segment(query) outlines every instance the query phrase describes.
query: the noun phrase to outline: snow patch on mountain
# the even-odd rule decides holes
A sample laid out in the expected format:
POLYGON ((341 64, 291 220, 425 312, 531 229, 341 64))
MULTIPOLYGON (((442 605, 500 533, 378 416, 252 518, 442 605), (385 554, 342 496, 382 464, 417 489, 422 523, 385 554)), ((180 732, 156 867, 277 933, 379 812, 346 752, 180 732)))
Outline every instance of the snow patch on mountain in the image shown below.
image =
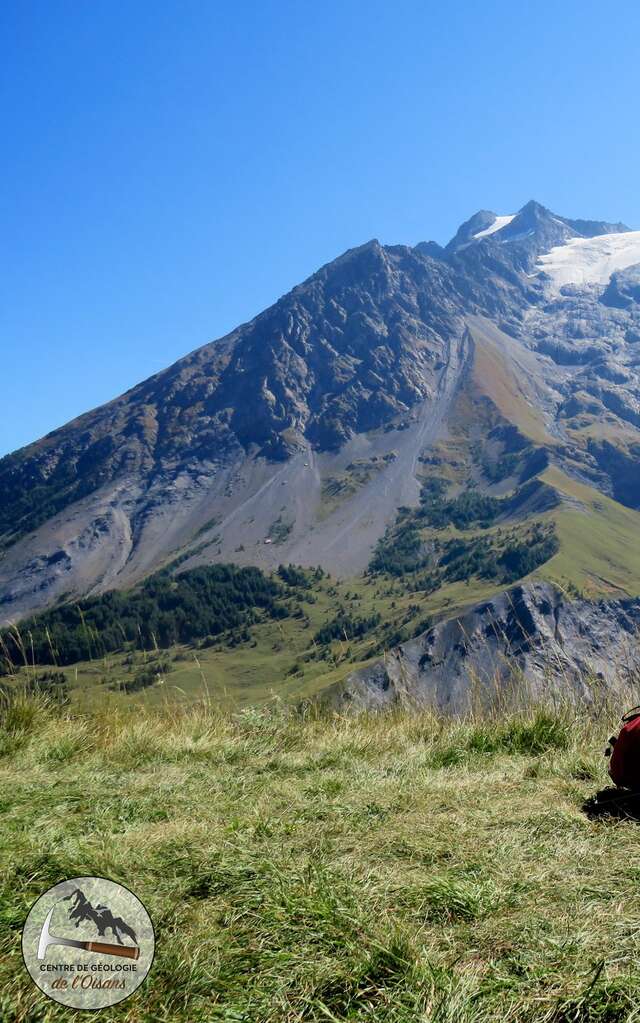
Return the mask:
POLYGON ((507 215, 497 216, 491 226, 473 235, 476 240, 489 236, 503 229, 514 220, 516 215, 507 215))
POLYGON ((627 268, 640 262, 640 231, 630 231, 621 233, 609 234, 588 238, 571 238, 564 244, 552 248, 550 252, 539 257, 538 262, 539 272, 543 272, 550 277, 554 286, 558 288, 568 284, 606 284, 613 273, 627 268))

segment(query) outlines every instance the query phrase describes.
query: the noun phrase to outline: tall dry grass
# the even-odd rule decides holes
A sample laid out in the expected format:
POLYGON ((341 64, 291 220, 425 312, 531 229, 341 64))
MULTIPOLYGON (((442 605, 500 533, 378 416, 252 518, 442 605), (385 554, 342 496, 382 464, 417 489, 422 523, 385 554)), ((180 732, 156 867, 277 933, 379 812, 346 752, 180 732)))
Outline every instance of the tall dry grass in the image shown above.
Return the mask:
POLYGON ((30 904, 47 887, 64 877, 95 873, 120 880, 136 891, 150 909, 158 937, 157 956, 150 979, 130 1001, 103 1014, 107 1020, 150 1021, 242 1020, 248 1023, 355 1020, 389 1023, 424 1021, 622 1021, 640 1017, 638 825, 633 821, 591 821, 581 811, 582 801, 607 782, 602 747, 622 707, 580 712, 574 703, 533 705, 454 720, 430 711, 340 717, 313 706, 301 711, 277 705, 225 715, 207 701, 179 709, 167 703, 153 711, 100 710, 87 716, 16 692, 3 706, 0 723, 0 989, 0 1018, 8 1023, 76 1018, 38 995, 21 965, 20 930, 30 904))

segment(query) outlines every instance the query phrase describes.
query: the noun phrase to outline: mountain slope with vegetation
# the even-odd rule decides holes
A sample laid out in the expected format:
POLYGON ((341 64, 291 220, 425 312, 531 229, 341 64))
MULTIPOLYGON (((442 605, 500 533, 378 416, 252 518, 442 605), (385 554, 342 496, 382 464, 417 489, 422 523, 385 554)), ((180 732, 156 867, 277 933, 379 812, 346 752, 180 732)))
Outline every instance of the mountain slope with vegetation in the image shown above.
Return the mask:
MULTIPOLYGON (((457 622, 516 583, 532 595, 539 580, 552 585, 552 607, 576 600, 618 602, 612 621, 623 621, 625 601, 640 595, 640 505, 635 481, 640 467, 640 309, 636 267, 622 263, 640 256, 640 235, 619 224, 567 220, 532 201, 511 218, 483 212, 462 227, 450 245, 385 246, 372 241, 331 262, 251 322, 196 351, 114 401, 0 462, 0 622, 5 670, 33 676, 63 670, 75 698, 88 692, 155 701, 159 692, 192 693, 209 672, 222 702, 267 700, 273 686, 290 699, 306 699, 353 677, 389 679, 375 664, 390 655, 404 665, 407 646, 437 626, 455 644, 457 622)), ((451 677, 437 682, 437 704, 472 678, 453 650, 441 651, 451 677)), ((599 638, 593 628, 578 672, 600 670, 599 638)))
MULTIPOLYGON (((488 500, 501 499, 550 468, 636 512, 639 506, 637 478, 640 447, 640 381, 637 352, 640 324, 636 266, 617 263, 640 258, 637 235, 623 225, 564 218, 531 201, 514 216, 498 218, 485 210, 465 224, 445 249, 433 244, 385 246, 374 240, 332 261, 252 321, 200 349, 111 402, 0 461, 0 623, 11 622, 66 599, 130 587, 179 558, 188 568, 225 561, 273 570, 281 563, 317 566, 348 579, 366 570, 375 546, 403 507, 416 508, 425 476, 446 477, 455 492, 474 488, 488 500), (612 251, 614 273, 604 281, 597 253, 612 251)), ((598 565, 591 577, 607 579, 598 565)))
POLYGON ((478 682, 491 690, 513 659, 540 684, 551 678, 573 690, 576 673, 588 681, 581 691, 588 697, 593 675, 609 684, 638 658, 638 637, 628 616, 640 589, 634 539, 640 530, 640 515, 552 468, 500 498, 477 487, 460 491, 446 476, 424 475, 419 506, 402 509, 376 546, 366 574, 343 581, 316 569, 281 565, 275 573, 224 564, 187 569, 178 562, 133 588, 68 602, 0 632, 0 667, 10 685, 37 685, 42 674, 61 671, 74 705, 103 700, 157 702, 170 693, 176 700, 191 700, 205 682, 221 704, 241 706, 266 701, 275 693, 294 702, 336 692, 358 695, 353 707, 393 703, 412 678, 420 702, 463 709, 478 682), (558 626, 526 627, 534 648, 547 635, 547 651, 521 665, 519 649, 503 642, 492 652, 490 636, 498 592, 518 581, 534 607, 539 579, 552 584, 541 599, 569 624, 557 648, 558 626), (481 639, 474 657, 458 657, 457 619, 481 639), (616 648, 603 659, 601 622, 616 648), (445 673, 424 654, 436 643, 445 673), (573 626, 576 613, 583 621, 580 637, 573 626))

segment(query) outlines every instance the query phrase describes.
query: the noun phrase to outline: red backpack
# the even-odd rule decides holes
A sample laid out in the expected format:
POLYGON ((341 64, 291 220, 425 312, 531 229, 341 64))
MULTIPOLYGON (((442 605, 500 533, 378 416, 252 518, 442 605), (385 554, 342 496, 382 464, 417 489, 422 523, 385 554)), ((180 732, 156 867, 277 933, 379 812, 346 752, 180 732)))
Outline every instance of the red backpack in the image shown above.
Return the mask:
POLYGON ((616 785, 634 790, 640 791, 640 706, 634 708, 622 717, 623 725, 617 737, 613 737, 609 740, 611 749, 606 752, 610 754, 609 774, 616 785))

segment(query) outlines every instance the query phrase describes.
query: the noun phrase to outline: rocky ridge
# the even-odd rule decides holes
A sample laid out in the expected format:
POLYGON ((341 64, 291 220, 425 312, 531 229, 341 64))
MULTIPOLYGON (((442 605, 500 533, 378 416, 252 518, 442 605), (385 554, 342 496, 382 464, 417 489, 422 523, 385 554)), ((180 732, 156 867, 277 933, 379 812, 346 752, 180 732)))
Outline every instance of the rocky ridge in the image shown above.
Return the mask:
POLYGON ((447 467, 455 487, 463 480, 452 453, 452 437, 464 419, 467 450, 458 459, 472 485, 502 493, 518 484, 508 468, 518 450, 526 449, 525 479, 553 461, 572 477, 632 508, 639 508, 640 410, 640 266, 622 266, 604 283, 553 285, 540 258, 579 239, 607 238, 629 233, 623 224, 562 218, 532 201, 511 217, 482 211, 461 227, 449 245, 385 246, 374 240, 337 258, 248 324, 196 351, 115 400, 0 461, 0 621, 10 621, 66 597, 130 585, 177 556, 188 564, 226 559, 270 567, 281 561, 318 564, 347 575, 365 568, 373 546, 402 505, 416 504, 424 472, 447 467), (375 471, 360 474, 358 486, 342 486, 343 501, 326 503, 327 481, 348 478, 354 464, 375 465, 375 471), (277 522, 279 542, 267 543, 277 522))

